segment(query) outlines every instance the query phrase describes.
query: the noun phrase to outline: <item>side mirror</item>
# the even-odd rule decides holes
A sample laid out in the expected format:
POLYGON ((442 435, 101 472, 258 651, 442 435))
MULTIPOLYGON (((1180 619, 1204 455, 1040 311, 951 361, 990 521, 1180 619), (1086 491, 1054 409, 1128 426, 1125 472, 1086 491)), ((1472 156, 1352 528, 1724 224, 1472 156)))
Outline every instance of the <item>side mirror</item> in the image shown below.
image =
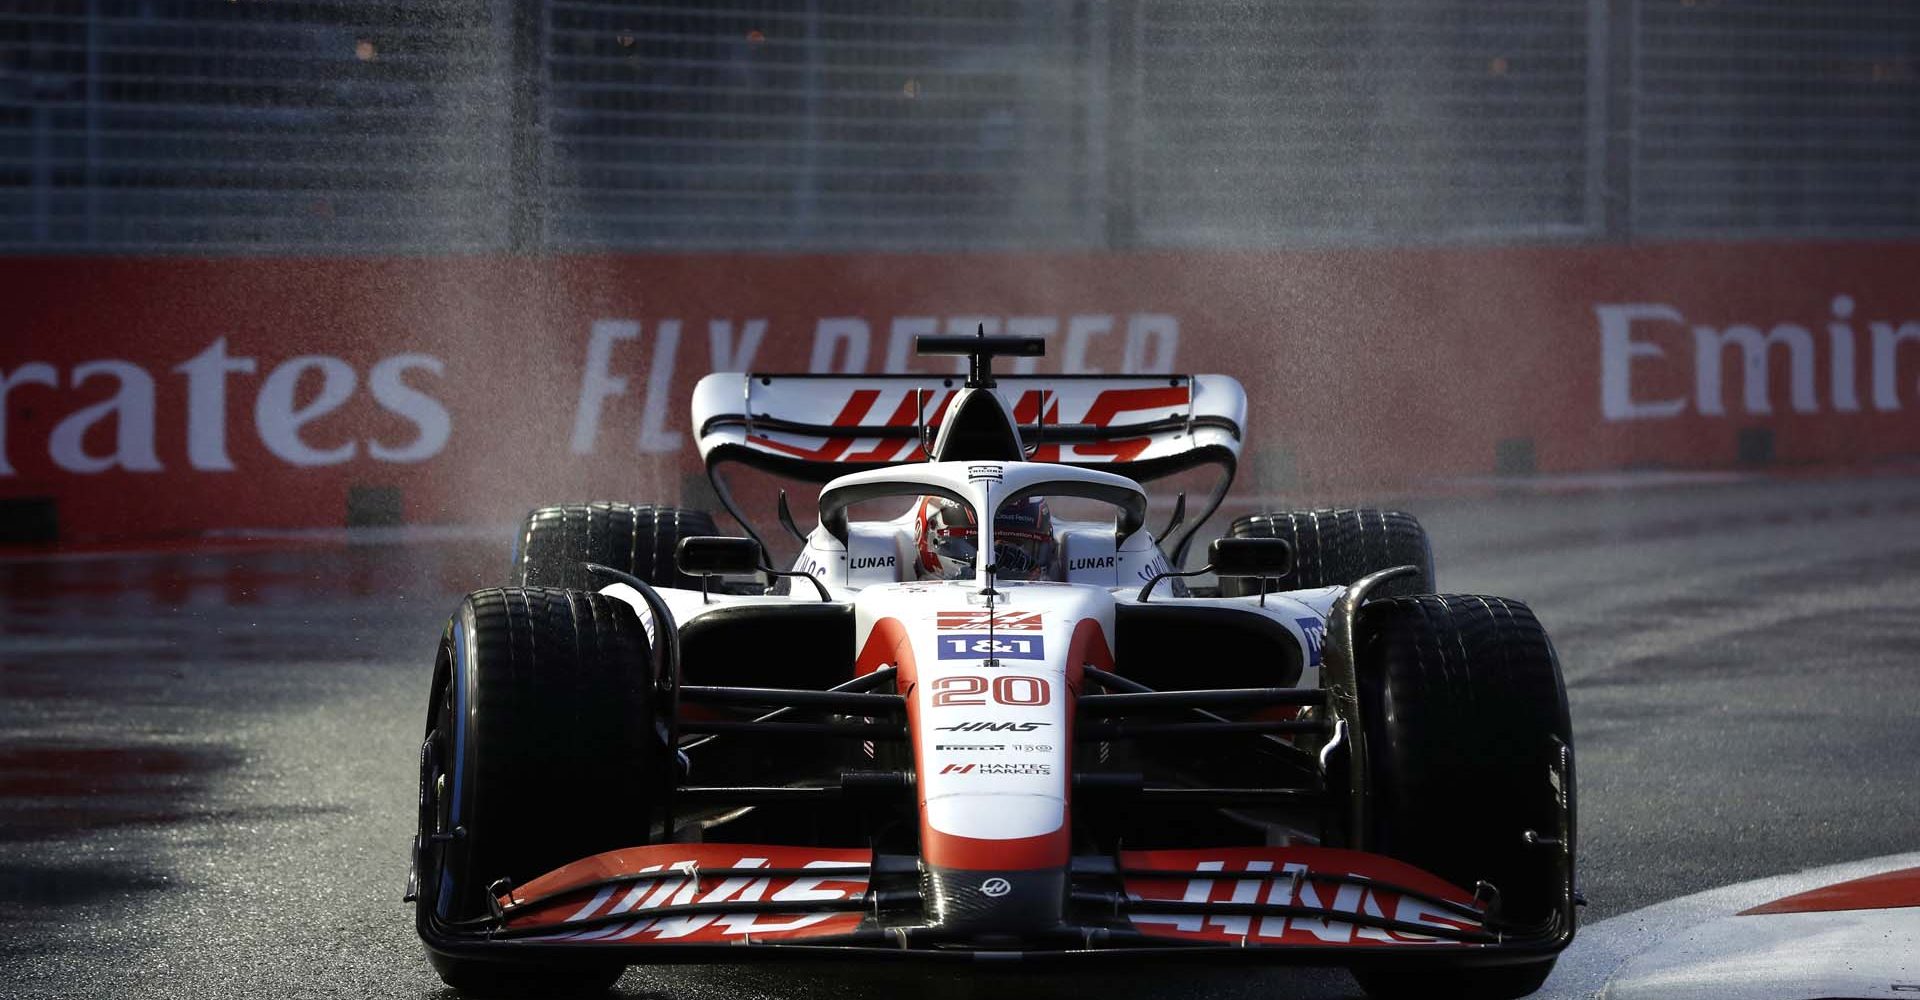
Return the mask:
POLYGON ((1209 548, 1208 564, 1215 576, 1242 578, 1248 577, 1271 578, 1286 575, 1293 567, 1293 547, 1287 540, 1278 538, 1234 538, 1222 537, 1212 542, 1209 548))
POLYGON ((776 570, 767 565, 763 549, 756 539, 724 536, 695 536, 682 539, 675 549, 675 563, 680 573, 701 578, 703 597, 707 589, 707 578, 719 576, 745 576, 765 573, 774 578, 804 578, 809 581, 823 602, 831 600, 830 592, 819 579, 807 573, 776 570))
POLYGON ((675 552, 675 563, 681 573, 690 576, 741 576, 758 574, 762 570, 763 556, 760 544, 752 538, 716 536, 697 536, 680 539, 675 552))
MULTIPOLYGON (((1271 578, 1286 575, 1293 568, 1293 547, 1287 540, 1276 538, 1223 538, 1214 540, 1209 547, 1209 562, 1203 569, 1188 571, 1166 571, 1149 577, 1139 594, 1138 601, 1145 602, 1149 600, 1154 587, 1160 580, 1171 577, 1192 577, 1210 573, 1220 577, 1244 578, 1248 577, 1271 578)), ((1261 602, 1264 606, 1265 590, 1262 586, 1261 602)))

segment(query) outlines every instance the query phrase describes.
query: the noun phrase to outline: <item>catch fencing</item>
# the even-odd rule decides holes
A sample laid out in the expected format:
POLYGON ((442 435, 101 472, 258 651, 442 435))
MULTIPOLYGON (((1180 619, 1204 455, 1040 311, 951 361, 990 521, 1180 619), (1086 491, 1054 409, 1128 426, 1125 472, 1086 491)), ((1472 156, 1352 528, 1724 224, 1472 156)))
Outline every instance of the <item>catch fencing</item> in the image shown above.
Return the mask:
POLYGON ((1287 247, 1735 238, 1910 236, 1920 229, 1920 5, 1791 0, 917 0, 649 0, 235 0, 20 0, 0 10, 0 251, 19 253, 360 253, 728 250, 857 251, 1287 247))

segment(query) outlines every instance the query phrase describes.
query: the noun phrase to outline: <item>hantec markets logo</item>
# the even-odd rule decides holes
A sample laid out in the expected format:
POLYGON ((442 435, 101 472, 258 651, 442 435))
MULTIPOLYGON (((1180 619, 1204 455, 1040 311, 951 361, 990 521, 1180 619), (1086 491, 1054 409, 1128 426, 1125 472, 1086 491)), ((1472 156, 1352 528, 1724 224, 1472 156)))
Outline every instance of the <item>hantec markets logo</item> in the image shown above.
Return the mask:
POLYGON ((1034 762, 1004 763, 976 763, 948 764, 942 767, 940 774, 955 774, 1001 776, 1050 776, 1053 772, 1051 764, 1034 762))

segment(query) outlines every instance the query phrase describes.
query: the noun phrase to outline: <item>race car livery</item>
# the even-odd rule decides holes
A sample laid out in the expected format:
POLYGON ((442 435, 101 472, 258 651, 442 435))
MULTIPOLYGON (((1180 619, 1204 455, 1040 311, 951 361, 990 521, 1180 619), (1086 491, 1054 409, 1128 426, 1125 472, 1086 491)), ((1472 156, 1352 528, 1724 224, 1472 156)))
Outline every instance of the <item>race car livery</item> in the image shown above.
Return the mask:
POLYGON ((551 985, 606 985, 626 963, 775 957, 1070 960, 1217 954, 1348 966, 1380 995, 1439 983, 1457 995, 1518 996, 1536 987, 1573 934, 1574 781, 1564 691, 1551 641, 1520 602, 1433 594, 1430 547, 1410 516, 1371 510, 1267 512, 1239 519, 1192 570, 1189 546, 1230 485, 1246 403, 1226 376, 995 379, 993 357, 1037 353, 1038 340, 983 336, 922 338, 922 352, 967 355, 966 379, 712 374, 695 391, 694 416, 716 495, 747 535, 725 536, 705 511, 606 503, 544 508, 530 516, 516 550, 515 585, 470 595, 443 636, 421 757, 421 819, 409 892, 429 954, 450 985, 473 990, 521 973, 551 985), (801 531, 781 493, 777 516, 795 555, 782 570, 720 471, 731 464, 820 485, 815 526, 801 531), (1181 495, 1161 531, 1150 530, 1146 480, 1213 467, 1223 474, 1193 520, 1181 495))

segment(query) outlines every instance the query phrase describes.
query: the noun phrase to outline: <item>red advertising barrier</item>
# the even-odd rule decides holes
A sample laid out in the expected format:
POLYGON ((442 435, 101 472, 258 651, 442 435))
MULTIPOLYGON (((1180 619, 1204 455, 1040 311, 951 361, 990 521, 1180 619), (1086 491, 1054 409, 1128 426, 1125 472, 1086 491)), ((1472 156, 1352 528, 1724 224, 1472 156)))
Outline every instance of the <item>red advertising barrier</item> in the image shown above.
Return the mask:
POLYGON ((1239 377, 1250 393, 1246 489, 1353 490, 1491 473, 1864 461, 1920 452, 1920 244, 1860 244, 1063 254, 362 259, 12 259, 0 264, 7 311, 0 349, 0 510, 56 517, 62 542, 184 536, 220 528, 340 526, 349 519, 432 524, 506 521, 539 502, 608 497, 672 500, 698 472, 686 413, 692 382, 708 370, 946 371, 910 355, 915 333, 987 329, 1049 338, 1037 371, 1222 372, 1239 377))

